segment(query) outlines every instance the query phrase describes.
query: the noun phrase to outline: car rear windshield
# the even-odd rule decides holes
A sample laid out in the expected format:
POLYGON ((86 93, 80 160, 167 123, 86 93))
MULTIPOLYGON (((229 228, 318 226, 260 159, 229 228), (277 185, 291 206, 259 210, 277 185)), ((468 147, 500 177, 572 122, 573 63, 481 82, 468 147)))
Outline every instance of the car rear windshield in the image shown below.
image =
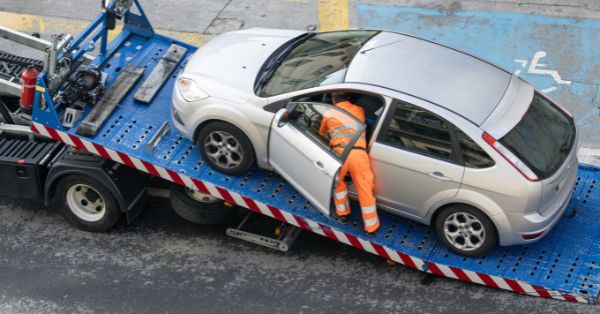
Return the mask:
POLYGON ((258 94, 263 97, 267 97, 322 85, 339 83, 343 82, 347 68, 354 57, 365 43, 378 32, 374 31, 359 30, 344 31, 320 33, 313 36, 307 36, 301 43, 294 43, 289 51, 277 51, 266 62, 258 76, 257 84, 258 94), (277 56, 280 52, 284 56, 277 56))
POLYGON ((571 151, 575 140, 576 132, 574 121, 568 115, 546 98, 540 94, 536 92, 531 103, 529 108, 519 123, 505 136, 499 141, 509 149, 518 157, 542 180, 552 176, 561 166, 571 151))

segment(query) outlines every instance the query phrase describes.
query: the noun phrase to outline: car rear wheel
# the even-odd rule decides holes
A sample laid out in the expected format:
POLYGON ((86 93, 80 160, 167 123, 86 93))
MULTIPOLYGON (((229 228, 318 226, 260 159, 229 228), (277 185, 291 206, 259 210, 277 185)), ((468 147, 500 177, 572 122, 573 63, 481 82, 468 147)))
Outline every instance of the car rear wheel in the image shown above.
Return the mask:
POLYGON ((180 217, 190 222, 203 225, 220 224, 228 221, 235 213, 235 209, 231 207, 226 206, 223 201, 210 195, 178 185, 172 183, 170 202, 173 209, 180 217))
POLYGON ((198 135, 197 140, 203 159, 213 168, 223 173, 230 175, 237 175, 245 173, 254 165, 255 159, 254 152, 250 141, 243 132, 233 125, 223 122, 218 121, 210 123, 201 129, 198 135))
POLYGON ((459 255, 469 257, 477 257, 484 254, 494 247, 497 241, 497 234, 494 226, 490 219, 483 213, 477 209, 467 205, 452 205, 445 208, 437 215, 435 223, 436 232, 441 242, 451 251, 459 255))

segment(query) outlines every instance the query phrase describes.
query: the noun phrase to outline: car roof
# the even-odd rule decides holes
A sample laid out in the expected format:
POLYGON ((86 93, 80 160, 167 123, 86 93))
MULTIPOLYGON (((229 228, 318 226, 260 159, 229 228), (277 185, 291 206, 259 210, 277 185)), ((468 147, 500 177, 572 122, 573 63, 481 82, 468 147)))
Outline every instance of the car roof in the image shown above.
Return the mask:
POLYGON ((480 126, 496 107, 504 95, 511 78, 510 73, 492 64, 460 51, 422 39, 403 34, 384 31, 378 34, 365 44, 353 59, 346 74, 345 82, 376 85, 424 99, 458 114, 480 126))

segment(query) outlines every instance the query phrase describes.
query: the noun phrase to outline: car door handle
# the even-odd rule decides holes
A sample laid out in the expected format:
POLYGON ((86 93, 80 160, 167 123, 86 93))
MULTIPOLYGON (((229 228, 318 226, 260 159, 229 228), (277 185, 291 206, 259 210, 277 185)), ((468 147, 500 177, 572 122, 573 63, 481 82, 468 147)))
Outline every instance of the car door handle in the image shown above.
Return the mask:
POLYGON ((313 161, 313 165, 319 170, 324 173, 324 174, 329 175, 329 173, 326 168, 325 168, 323 163, 320 161, 313 161))
POLYGON ((446 182, 452 180, 448 177, 444 176, 444 174, 438 171, 437 171, 427 174, 431 177, 437 180, 438 180, 446 182))

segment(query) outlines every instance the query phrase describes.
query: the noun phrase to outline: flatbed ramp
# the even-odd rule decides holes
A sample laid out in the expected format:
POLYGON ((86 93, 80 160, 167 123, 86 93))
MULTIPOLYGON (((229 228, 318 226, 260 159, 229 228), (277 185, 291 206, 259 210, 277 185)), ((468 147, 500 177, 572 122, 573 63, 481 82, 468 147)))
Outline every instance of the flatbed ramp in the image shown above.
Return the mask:
MULTIPOLYGON (((184 138, 174 131, 169 131, 151 151, 143 148, 170 118, 171 92, 177 75, 196 48, 160 35, 140 36, 124 31, 109 46, 110 55, 102 64, 102 70, 108 73, 108 89, 123 68, 130 64, 146 68, 142 78, 138 80, 93 137, 83 137, 75 133, 81 121, 76 121, 72 128, 66 129, 61 126, 59 115, 52 106, 34 108, 33 130, 41 134, 166 179, 201 191, 288 223, 422 271, 434 274, 535 296, 587 303, 596 303, 600 292, 600 187, 600 169, 581 165, 574 195, 569 205, 569 211, 577 208, 577 215, 571 218, 563 218, 552 232, 539 242, 523 246, 497 247, 482 258, 463 258, 448 252, 438 240, 431 228, 381 211, 381 231, 373 238, 367 236, 362 229, 358 208, 354 208, 351 224, 343 225, 333 219, 324 216, 277 174, 255 169, 240 177, 227 176, 213 170, 202 160, 194 143, 184 138), (181 62, 149 104, 138 102, 133 99, 136 90, 149 76, 171 44, 180 45, 188 49, 181 62)), ((43 77, 39 82, 37 97, 45 94, 46 104, 51 98, 43 83, 43 77)))

